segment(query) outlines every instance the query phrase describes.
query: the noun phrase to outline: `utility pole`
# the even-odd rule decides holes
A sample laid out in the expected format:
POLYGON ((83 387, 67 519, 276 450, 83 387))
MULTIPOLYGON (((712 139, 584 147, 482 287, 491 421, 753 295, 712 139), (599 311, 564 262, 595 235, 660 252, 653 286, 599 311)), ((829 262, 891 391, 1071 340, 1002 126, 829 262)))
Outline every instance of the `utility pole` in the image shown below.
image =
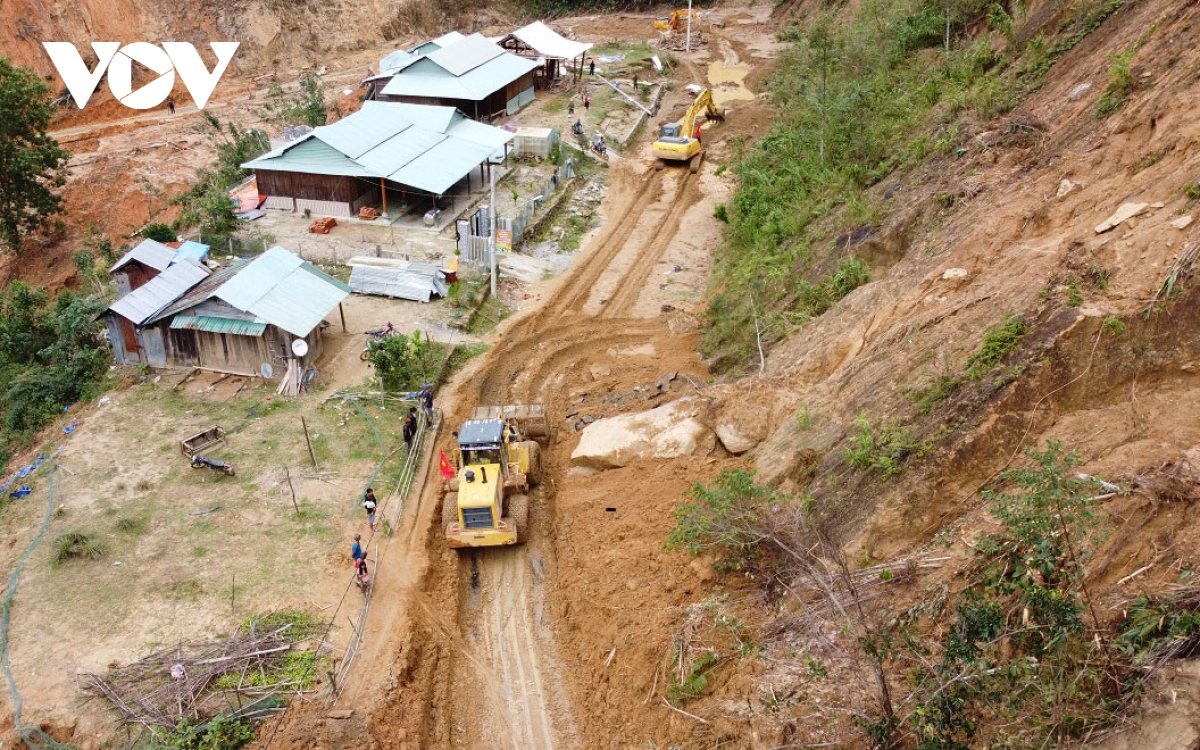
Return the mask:
POLYGON ((495 188, 495 167, 489 169, 490 181, 490 199, 488 215, 489 219, 488 251, 490 270, 490 293, 494 299, 497 293, 496 231, 497 226, 495 188))
POLYGON ((686 51, 690 53, 690 40, 691 32, 692 10, 692 0, 688 0, 687 19, 686 44, 686 51))

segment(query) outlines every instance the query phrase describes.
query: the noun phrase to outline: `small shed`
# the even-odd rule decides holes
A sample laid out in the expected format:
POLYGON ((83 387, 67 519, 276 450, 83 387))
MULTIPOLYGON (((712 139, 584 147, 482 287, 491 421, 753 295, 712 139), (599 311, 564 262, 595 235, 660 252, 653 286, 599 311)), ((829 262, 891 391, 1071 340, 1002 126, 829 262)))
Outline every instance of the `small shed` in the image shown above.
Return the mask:
POLYGON ((428 303, 433 297, 445 297, 449 288, 445 270, 434 264, 368 257, 355 257, 348 262, 352 269, 349 283, 351 290, 356 293, 384 296, 428 303))
POLYGON ((151 239, 145 239, 127 253, 110 268, 109 272, 113 277, 118 289, 118 296, 121 297, 142 286, 166 269, 176 257, 176 250, 164 244, 151 239))
POLYGON ((306 367, 318 358, 322 352, 321 323, 350 293, 350 288, 278 245, 257 258, 241 260, 216 271, 146 319, 141 328, 144 340, 148 329, 157 329, 165 344, 165 366, 185 366, 244 375, 259 374, 267 378, 279 378, 285 373, 295 339, 305 339, 309 350, 300 363, 306 367))
POLYGON ((163 331, 156 328, 142 329, 143 323, 209 275, 209 270, 193 260, 183 260, 170 266, 150 280, 117 300, 105 313, 105 323, 117 364, 145 364, 164 367, 167 363, 167 350, 179 344, 165 339, 163 331))
POLYGON ((558 133, 550 128, 520 127, 515 131, 515 136, 513 144, 513 154, 518 158, 538 158, 545 159, 549 158, 553 149, 559 138, 558 133))

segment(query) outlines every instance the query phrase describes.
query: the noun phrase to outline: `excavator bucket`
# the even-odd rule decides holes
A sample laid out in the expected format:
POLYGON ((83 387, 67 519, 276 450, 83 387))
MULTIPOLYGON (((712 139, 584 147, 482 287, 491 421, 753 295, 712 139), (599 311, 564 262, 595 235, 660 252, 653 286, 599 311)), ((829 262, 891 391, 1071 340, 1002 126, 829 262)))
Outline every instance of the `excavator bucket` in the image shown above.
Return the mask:
POLYGON ((498 406, 475 406, 472 419, 499 419, 515 424, 521 435, 527 438, 546 438, 549 434, 548 424, 546 420, 544 404, 514 404, 498 406))

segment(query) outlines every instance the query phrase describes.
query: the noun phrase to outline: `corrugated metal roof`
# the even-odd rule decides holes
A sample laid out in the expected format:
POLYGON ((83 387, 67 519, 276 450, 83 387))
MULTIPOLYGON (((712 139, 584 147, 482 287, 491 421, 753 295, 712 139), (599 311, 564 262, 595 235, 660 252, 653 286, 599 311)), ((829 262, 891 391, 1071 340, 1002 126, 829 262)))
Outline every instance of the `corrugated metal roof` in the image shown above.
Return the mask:
POLYGON ((211 316, 179 314, 171 320, 170 328, 196 330, 214 333, 227 333, 239 335, 254 336, 262 335, 267 328, 267 323, 211 316))
POLYGON ((228 265, 214 271, 208 277, 192 288, 184 295, 159 312, 155 313, 147 322, 152 323, 165 318, 192 307, 213 297, 218 289, 228 280, 241 270, 249 261, 242 259, 238 259, 228 265))
POLYGON ((504 50, 478 33, 474 33, 465 38, 429 54, 428 58, 453 75, 460 76, 503 54, 504 50))
POLYGON ((457 98, 479 101, 538 67, 538 62, 508 53, 477 33, 457 43, 433 53, 397 73, 382 90, 383 94, 390 96, 457 98))
POLYGON ((209 274, 208 270, 188 258, 171 266, 145 284, 116 301, 109 309, 139 326, 156 313, 169 305, 189 289, 206 278, 209 274))
POLYGON ((488 146, 457 139, 447 139, 389 176, 391 181, 416 186, 437 195, 444 194, 465 175, 490 156, 494 149, 488 146))
POLYGON ((513 37, 523 42, 544 57, 562 59, 572 59, 584 53, 593 47, 593 43, 583 43, 565 38, 540 21, 536 21, 513 32, 505 37, 513 37))
POLYGON ((188 294, 154 317, 159 320, 185 311, 211 298, 215 297, 238 309, 253 314, 257 321, 276 326, 297 336, 306 337, 351 291, 349 286, 333 278, 281 247, 275 246, 256 258, 223 268, 188 294))
POLYGON ((437 38, 424 43, 414 48, 410 51, 416 54, 427 54, 452 44, 465 38, 465 36, 457 31, 451 31, 437 38))
POLYGON ((409 267, 380 267, 360 265, 353 265, 350 280, 350 286, 353 291, 359 293, 385 296, 422 302, 428 302, 434 295, 445 296, 447 289, 444 279, 434 266, 429 266, 433 273, 415 267, 411 263, 409 267))
POLYGON ((317 129, 306 143, 275 151, 244 164, 244 168, 316 174, 327 174, 383 178, 438 195, 443 194, 497 149, 513 139, 513 135, 502 129, 470 121, 455 108, 389 102, 367 101, 361 110, 328 127, 317 129), (336 150, 330 142, 351 142, 358 156, 355 160, 336 150), (327 140, 322 133, 357 118, 363 124, 345 128, 327 140), (358 141, 349 137, 357 133, 358 141))
POLYGON ((356 160, 364 153, 380 143, 411 127, 411 122, 397 116, 390 117, 345 117, 332 124, 315 129, 313 135, 346 156, 356 160))
POLYGON ((358 162, 375 174, 390 175, 422 154, 446 140, 446 136, 439 132, 413 127, 401 137, 389 138, 358 157, 358 162))
POLYGON ((244 168, 296 172, 311 174, 338 175, 361 177, 376 177, 352 159, 310 133, 295 142, 289 143, 241 166, 244 168))
POLYGON ((388 75, 406 67, 417 59, 419 55, 403 50, 396 50, 380 60, 379 65, 379 75, 388 75))
MULTIPOLYGON (((349 286, 329 276, 310 264, 302 261, 297 265, 284 261, 282 256, 299 259, 281 247, 275 246, 257 260, 269 259, 271 269, 282 275, 247 309, 268 322, 300 337, 307 336, 351 291, 349 286)), ((218 294, 225 301, 238 307, 222 288, 218 294)))
POLYGON ((161 271, 165 270, 174 258, 177 251, 164 244, 151 239, 145 239, 128 252, 109 269, 109 273, 113 273, 129 263, 135 260, 155 269, 161 271))

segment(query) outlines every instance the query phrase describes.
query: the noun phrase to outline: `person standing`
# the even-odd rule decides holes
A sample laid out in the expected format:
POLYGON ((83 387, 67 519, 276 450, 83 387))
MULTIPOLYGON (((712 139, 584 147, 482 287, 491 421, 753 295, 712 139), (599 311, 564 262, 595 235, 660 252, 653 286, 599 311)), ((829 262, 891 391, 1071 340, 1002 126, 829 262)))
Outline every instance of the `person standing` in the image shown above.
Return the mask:
POLYGON ((589 63, 589 74, 594 76, 595 74, 595 62, 596 61, 592 60, 589 63))
POLYGON ((169 97, 166 102, 168 110, 171 115, 175 114, 175 106, 173 98, 169 97))
POLYGON ((590 111, 590 95, 584 94, 583 98, 583 102, 585 109, 590 111))
POLYGON ((406 447, 406 455, 410 455, 412 448, 412 442, 416 432, 417 427, 416 416, 416 407, 410 407, 409 412, 405 420, 403 428, 403 437, 406 447))
POLYGON ((363 506, 367 514, 369 524, 373 532, 377 530, 376 521, 377 502, 372 488, 367 488, 363 501, 363 506))
POLYGON ((568 115, 573 116, 575 111, 575 107, 573 97, 568 104, 568 115))
POLYGON ((426 427, 432 427, 434 414, 433 407, 432 384, 426 383, 421 392, 419 398, 427 422, 426 427))
POLYGON ((361 535, 356 533, 354 536, 354 540, 352 546, 352 556, 356 569, 360 560, 364 560, 366 558, 366 554, 360 542, 361 535))

